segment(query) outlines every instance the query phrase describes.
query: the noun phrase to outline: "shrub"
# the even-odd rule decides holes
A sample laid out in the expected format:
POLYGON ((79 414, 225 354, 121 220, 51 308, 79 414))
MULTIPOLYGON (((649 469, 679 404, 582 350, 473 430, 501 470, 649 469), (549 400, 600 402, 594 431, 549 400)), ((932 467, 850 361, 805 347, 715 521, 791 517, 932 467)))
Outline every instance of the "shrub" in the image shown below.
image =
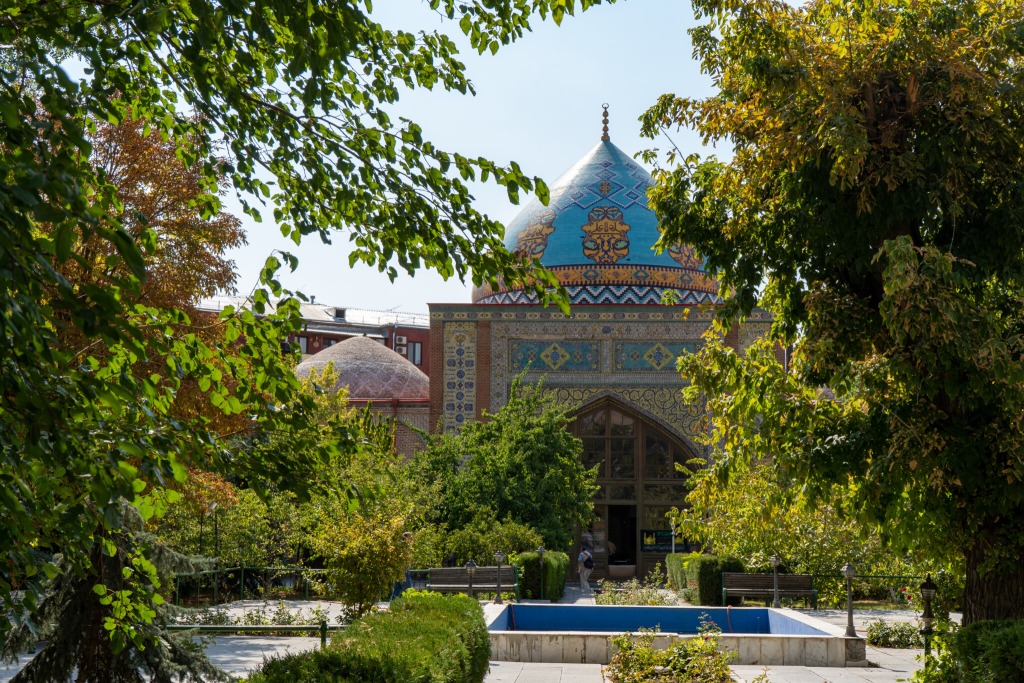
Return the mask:
POLYGON ((401 598, 392 602, 391 611, 369 615, 335 636, 329 648, 271 659, 250 676, 249 683, 292 683, 296 681, 316 681, 320 683, 482 683, 488 668, 490 645, 481 607, 477 602, 463 595, 447 596, 427 592, 407 591, 401 598))
POLYGON ((666 568, 668 579, 668 586, 672 589, 678 592, 684 592, 688 587, 685 570, 684 561, 690 555, 681 553, 667 554, 666 561, 666 568))
POLYGON ((509 520, 500 522, 488 515, 481 515, 474 519, 470 526, 450 532, 445 546, 447 553, 454 553, 457 564, 461 565, 471 559, 482 565, 492 564, 493 553, 499 549, 510 555, 535 550, 542 542, 542 536, 528 526, 509 520))
MULTIPOLYGON (((543 563, 544 570, 543 595, 544 599, 556 601, 563 597, 570 559, 567 554, 555 551, 547 551, 544 556, 543 563)), ((536 551, 520 553, 512 557, 511 562, 519 568, 520 584, 520 595, 525 598, 537 598, 541 597, 540 586, 540 561, 536 551)))
MULTIPOLYGON (((687 587, 691 590, 689 602, 704 606, 721 606, 722 581, 721 572, 744 572, 744 566, 739 559, 727 556, 720 556, 698 553, 683 556, 682 562, 685 574, 687 587)), ((734 604, 731 598, 729 604, 734 604)))
MULTIPOLYGON (((656 631, 644 631, 638 636, 627 634, 611 638, 616 651, 608 667, 609 677, 615 683, 729 683, 732 679, 728 665, 736 654, 719 650, 719 630, 711 628, 703 628, 697 637, 673 643, 667 650, 657 650, 652 647, 656 631)), ((755 678, 755 683, 765 683, 766 677, 762 675, 755 678)))
POLYGON ((405 518, 399 515, 391 516, 381 513, 367 515, 357 512, 328 523, 320 523, 312 540, 313 547, 326 564, 325 580, 328 591, 346 604, 346 616, 357 617, 366 614, 376 602, 386 597, 395 580, 400 577, 409 560, 411 548, 403 533, 405 529, 405 518))
POLYGON ((918 671, 913 680, 920 683, 1021 683, 1024 679, 1024 620, 1011 621, 985 621, 975 623, 954 631, 941 629, 934 641, 934 656, 927 661, 925 668, 918 671))
POLYGON ((867 628, 867 643, 876 647, 899 648, 923 648, 924 643, 918 627, 915 623, 907 622, 888 622, 880 620, 868 623, 867 628))
POLYGON ((642 583, 635 577, 621 584, 609 582, 604 582, 604 589, 596 597, 596 603, 602 605, 639 605, 654 606, 670 604, 662 590, 665 575, 659 562, 642 583))

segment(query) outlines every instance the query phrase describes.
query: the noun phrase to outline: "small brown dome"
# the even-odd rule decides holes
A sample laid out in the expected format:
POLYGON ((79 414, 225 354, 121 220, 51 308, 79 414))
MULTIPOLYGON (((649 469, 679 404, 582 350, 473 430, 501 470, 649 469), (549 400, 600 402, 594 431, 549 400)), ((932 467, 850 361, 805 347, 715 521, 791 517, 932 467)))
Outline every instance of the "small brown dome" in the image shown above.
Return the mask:
POLYGON ((332 363, 340 378, 333 390, 348 386, 350 398, 354 400, 390 401, 395 399, 429 401, 429 378, 412 363, 383 344, 365 337, 352 337, 327 348, 302 361, 296 368, 296 374, 300 377, 308 376, 312 369, 321 369, 332 363))

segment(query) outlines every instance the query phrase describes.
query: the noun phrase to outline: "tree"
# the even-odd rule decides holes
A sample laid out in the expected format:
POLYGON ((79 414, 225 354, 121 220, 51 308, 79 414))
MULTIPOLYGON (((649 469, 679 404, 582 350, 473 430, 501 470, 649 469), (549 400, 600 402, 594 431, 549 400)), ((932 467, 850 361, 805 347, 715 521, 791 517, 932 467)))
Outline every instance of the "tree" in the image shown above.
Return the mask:
MULTIPOLYGON (((249 6, 206 1, 147 5, 117 0, 99 3, 7 2, 0 16, 0 283, 0 386, 0 478, 3 482, 0 599, 12 620, 31 620, 47 573, 78 572, 102 579, 93 559, 103 532, 115 533, 125 525, 124 501, 149 517, 157 508, 151 498, 165 486, 185 480, 188 466, 263 478, 301 493, 305 472, 330 457, 331 448, 295 440, 287 458, 231 448, 203 412, 176 414, 175 403, 183 388, 193 381, 214 413, 245 418, 248 428, 285 432, 304 421, 312 407, 305 397, 287 412, 298 386, 280 344, 298 325, 298 300, 287 296, 274 276, 283 263, 297 267, 289 254, 269 258, 249 311, 224 311, 213 338, 191 329, 187 313, 146 302, 137 296, 162 259, 153 221, 140 219, 137 235, 109 174, 91 161, 97 119, 119 124, 129 118, 142 122, 142 133, 163 136, 188 169, 200 169, 200 216, 208 220, 217 213, 224 183, 241 193, 246 211, 259 220, 261 202, 270 201, 274 223, 296 240, 313 233, 327 241, 339 225, 352 239, 353 256, 387 272, 430 267, 447 276, 516 280, 529 274, 539 293, 556 283, 553 277, 510 255, 502 246, 500 225, 473 210, 466 179, 496 179, 516 199, 522 189, 546 196, 545 187, 519 170, 441 150, 425 139, 415 122, 393 119, 388 111, 404 86, 471 91, 451 41, 439 32, 416 35, 386 29, 368 17, 369 3, 271 0, 254 13, 249 6), (75 246, 99 242, 107 279, 103 282, 68 280, 63 269, 94 266, 75 246), (71 80, 59 61, 71 53, 85 67, 82 81, 71 80), (272 315, 264 318, 270 296, 285 298, 272 315), (59 568, 40 548, 63 551, 59 568), (161 373, 140 372, 148 362, 164 369, 161 373)), ((476 49, 493 51, 524 34, 533 15, 561 17, 602 0, 465 2, 431 0, 431 5, 458 23, 476 49)), ((114 629, 141 649, 147 639, 131 626, 134 619, 147 620, 147 610, 130 610, 114 629)))
POLYGON ((692 126, 709 142, 730 142, 735 152, 729 161, 692 156, 658 173, 651 203, 662 218, 665 244, 681 239, 695 244, 731 295, 723 325, 760 303, 776 314, 775 338, 794 345, 790 375, 764 361, 764 353, 744 360, 712 339, 703 352, 680 363, 696 389, 709 395, 724 462, 757 456, 820 497, 834 484, 851 481, 861 521, 882 526, 895 547, 921 546, 939 556, 951 547, 963 552, 967 568, 964 621, 1024 616, 1024 485, 1024 375, 1021 310, 1024 264, 1024 82, 1020 77, 1024 7, 1017 3, 818 0, 799 7, 769 0, 742 3, 698 0, 694 7, 708 22, 693 32, 696 53, 718 92, 702 101, 666 96, 644 118, 649 135, 672 125, 692 126))
POLYGON ((334 510, 326 509, 324 518, 311 539, 315 551, 323 560, 327 569, 326 580, 328 593, 344 602, 346 615, 350 618, 361 617, 371 610, 376 602, 386 598, 394 581, 400 578, 411 558, 410 541, 403 535, 407 531, 405 515, 399 514, 387 514, 380 511, 369 514, 362 511, 337 518, 334 510))
POLYGON ((582 443, 567 430, 570 419, 567 407, 556 405, 550 397, 545 397, 541 386, 523 386, 521 376, 512 383, 508 403, 493 414, 485 414, 485 420, 466 425, 459 434, 444 434, 433 437, 425 450, 418 454, 413 464, 413 474, 423 485, 422 504, 430 510, 428 521, 447 525, 452 530, 468 527, 479 516, 501 520, 509 519, 536 529, 548 547, 558 550, 570 549, 573 524, 587 525, 593 514, 596 470, 586 470, 580 461, 582 443))

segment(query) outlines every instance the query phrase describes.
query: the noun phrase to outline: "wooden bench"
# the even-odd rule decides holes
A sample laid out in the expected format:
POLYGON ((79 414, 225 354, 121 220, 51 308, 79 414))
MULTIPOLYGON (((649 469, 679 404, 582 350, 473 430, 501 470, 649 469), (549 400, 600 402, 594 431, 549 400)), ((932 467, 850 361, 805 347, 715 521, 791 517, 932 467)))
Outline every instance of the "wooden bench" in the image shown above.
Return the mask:
MULTIPOLYGON (((730 596, 763 598, 767 600, 772 600, 774 595, 774 579, 772 574, 758 574, 722 572, 723 587, 722 592, 723 604, 726 604, 726 598, 730 596)), ((778 574, 779 597, 796 598, 809 598, 813 609, 817 609, 817 593, 813 586, 813 576, 804 574, 778 574)))
MULTIPOLYGON (((451 568, 429 568, 426 589, 443 593, 470 593, 470 581, 468 571, 463 567, 451 568)), ((476 568, 472 581, 472 589, 474 593, 479 591, 488 592, 497 592, 498 584, 499 570, 498 566, 481 566, 476 568)), ((518 573, 516 566, 502 565, 500 569, 500 581, 502 592, 513 592, 517 601, 519 600, 518 573)))

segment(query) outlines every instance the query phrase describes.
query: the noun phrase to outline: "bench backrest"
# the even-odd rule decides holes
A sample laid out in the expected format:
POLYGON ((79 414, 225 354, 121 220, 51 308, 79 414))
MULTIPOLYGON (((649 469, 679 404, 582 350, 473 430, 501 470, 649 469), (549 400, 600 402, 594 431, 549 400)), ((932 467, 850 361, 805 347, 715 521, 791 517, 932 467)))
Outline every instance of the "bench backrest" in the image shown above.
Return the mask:
MULTIPOLYGON (((774 585, 773 574, 756 574, 723 572, 723 589, 772 589, 774 585)), ((778 574, 778 584, 780 590, 809 591, 813 589, 813 576, 805 574, 778 574)))
MULTIPOLYGON (((452 568, 429 568, 429 582, 436 583, 468 583, 469 579, 468 571, 463 567, 456 567, 452 568)), ((498 566, 481 566, 476 569, 473 578, 474 585, 487 585, 496 584, 498 579, 498 566)), ((516 581, 515 567, 508 565, 503 565, 500 569, 502 584, 511 587, 516 581)))

